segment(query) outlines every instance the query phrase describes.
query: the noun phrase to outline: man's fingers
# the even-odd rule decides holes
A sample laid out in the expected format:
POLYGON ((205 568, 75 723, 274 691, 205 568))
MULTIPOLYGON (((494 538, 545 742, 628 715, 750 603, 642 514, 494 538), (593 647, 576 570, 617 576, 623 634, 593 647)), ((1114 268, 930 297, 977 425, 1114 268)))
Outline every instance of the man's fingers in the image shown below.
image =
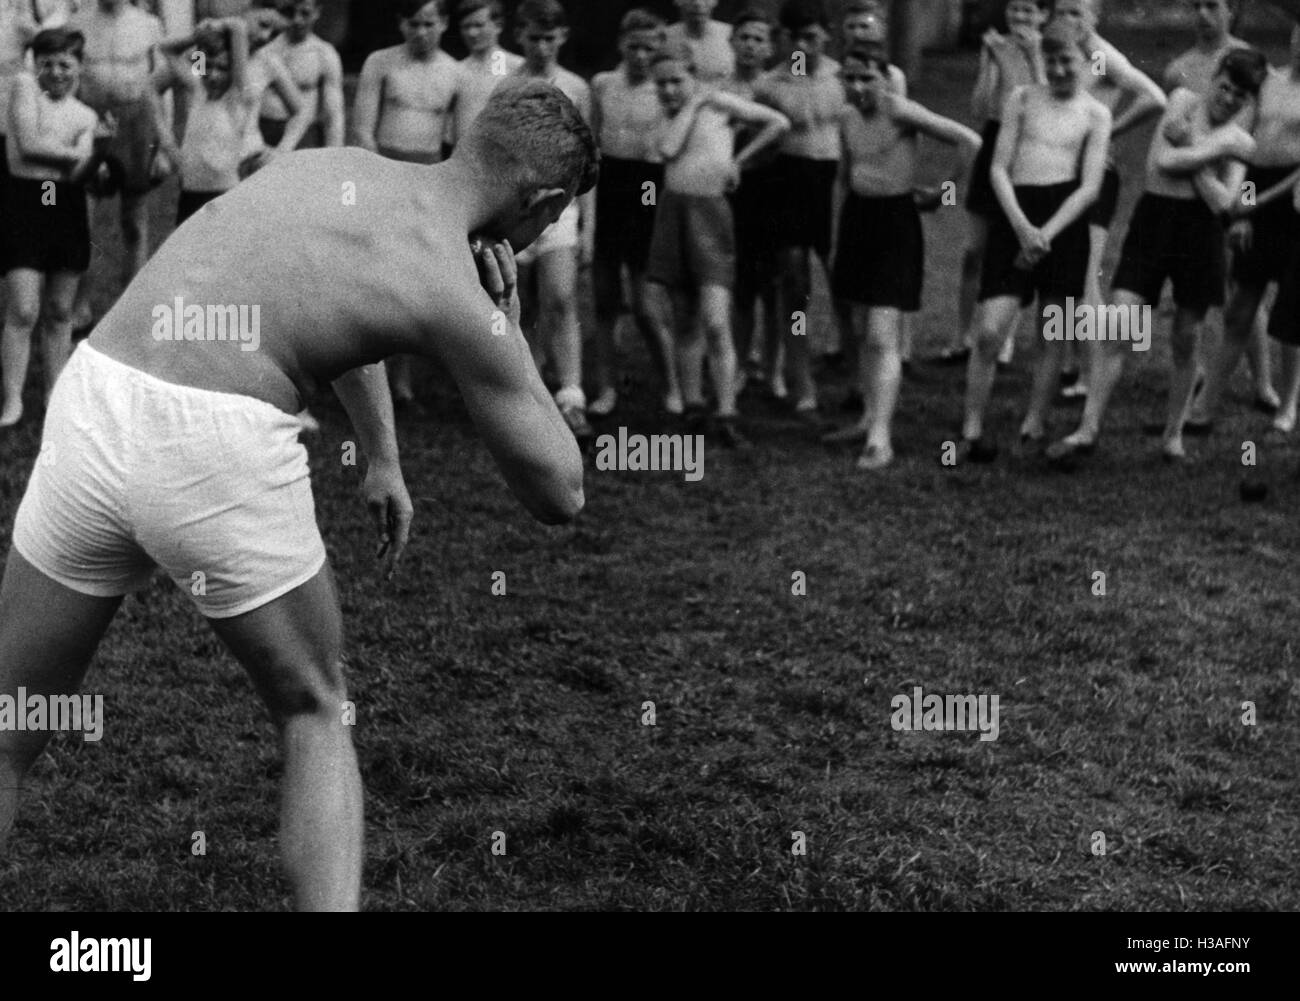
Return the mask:
POLYGON ((489 248, 503 283, 502 298, 508 301, 514 293, 517 283, 517 265, 514 257, 513 250, 508 241, 499 241, 491 244, 489 248))
POLYGON ((391 578, 394 574, 409 540, 412 512, 410 508, 405 506, 399 506, 394 502, 390 500, 389 536, 391 543, 387 568, 387 576, 391 578))
POLYGON ((497 256, 492 247, 485 241, 476 241, 473 245, 477 264, 479 269, 481 285, 494 301, 499 301, 505 290, 505 282, 497 256))

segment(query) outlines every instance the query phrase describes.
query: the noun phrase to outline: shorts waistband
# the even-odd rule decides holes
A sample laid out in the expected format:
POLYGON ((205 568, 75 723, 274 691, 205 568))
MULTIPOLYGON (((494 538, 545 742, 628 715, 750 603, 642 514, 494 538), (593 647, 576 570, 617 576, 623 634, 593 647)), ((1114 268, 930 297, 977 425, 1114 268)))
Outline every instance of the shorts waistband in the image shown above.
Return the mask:
POLYGON ((1080 187, 1080 180, 1076 178, 1068 181, 1045 185, 1031 185, 1017 184, 1013 185, 1014 191, 1019 192, 1047 194, 1073 192, 1080 187))
POLYGON ((297 422, 295 417, 271 403, 243 394, 223 392, 171 382, 119 361, 96 349, 87 342, 83 342, 73 353, 69 366, 79 362, 154 393, 175 399, 202 400, 215 409, 239 410, 246 413, 251 410, 262 410, 266 416, 297 422))

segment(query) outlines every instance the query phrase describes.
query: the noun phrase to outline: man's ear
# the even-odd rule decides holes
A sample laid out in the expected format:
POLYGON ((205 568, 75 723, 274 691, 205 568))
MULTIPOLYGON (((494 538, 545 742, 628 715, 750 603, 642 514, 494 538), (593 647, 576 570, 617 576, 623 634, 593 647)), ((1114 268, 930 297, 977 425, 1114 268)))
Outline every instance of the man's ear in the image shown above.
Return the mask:
POLYGON ((525 207, 532 214, 551 214, 551 218, 557 218, 564 210, 571 198, 565 189, 550 187, 537 187, 528 194, 525 201, 525 207))
POLYGON ((569 29, 567 27, 559 29, 557 33, 558 46, 563 47, 569 41, 569 29))

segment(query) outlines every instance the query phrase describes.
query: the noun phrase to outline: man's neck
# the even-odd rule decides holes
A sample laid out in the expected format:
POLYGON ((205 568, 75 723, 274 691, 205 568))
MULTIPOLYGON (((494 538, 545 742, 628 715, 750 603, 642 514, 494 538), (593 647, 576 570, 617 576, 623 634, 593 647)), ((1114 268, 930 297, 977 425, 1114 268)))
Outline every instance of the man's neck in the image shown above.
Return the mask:
MULTIPOLYGON (((452 228, 463 227, 467 234, 476 234, 502 216, 508 208, 513 195, 506 193, 494 194, 484 187, 482 178, 491 175, 469 155, 458 148, 451 158, 433 167, 442 185, 459 196, 439 203, 439 222, 452 228)), ((494 190, 506 191, 499 184, 494 190)))
POLYGON ((757 66, 746 67, 737 65, 735 72, 735 81, 742 83, 750 83, 756 81, 761 74, 761 69, 757 66))
POLYGON ((648 74, 643 72, 634 72, 626 62, 623 66, 623 72, 626 83, 631 86, 638 86, 644 83, 648 78, 648 74))
POLYGON ((436 46, 427 50, 420 51, 407 44, 404 48, 408 58, 416 62, 429 62, 437 58, 439 50, 436 46))
POLYGON ((683 23, 686 34, 690 37, 698 39, 703 37, 706 33, 709 22, 709 18, 697 18, 689 17, 684 19, 683 23))
POLYGON ((499 49, 499 45, 493 44, 480 51, 470 53, 471 60, 478 63, 485 64, 489 62, 499 49))
POLYGON ((1202 38, 1198 40, 1197 49, 1204 53, 1211 54, 1216 52, 1225 47, 1228 43, 1231 36, 1226 32, 1211 38, 1202 38))
POLYGON ((539 67, 530 62, 526 64, 526 71, 528 75, 548 80, 554 78, 559 73, 559 65, 557 61, 552 60, 539 67))

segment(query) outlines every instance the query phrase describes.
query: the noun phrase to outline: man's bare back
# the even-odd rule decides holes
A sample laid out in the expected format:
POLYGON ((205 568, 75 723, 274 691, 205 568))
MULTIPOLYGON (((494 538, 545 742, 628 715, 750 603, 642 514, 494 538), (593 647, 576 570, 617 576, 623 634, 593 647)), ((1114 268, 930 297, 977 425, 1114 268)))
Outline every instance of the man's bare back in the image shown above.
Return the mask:
POLYGON ((301 152, 271 165, 205 209, 159 250, 97 327, 89 344, 117 360, 172 383, 253 397, 295 414, 315 389, 350 370, 398 353, 429 353, 433 342, 443 337, 492 340, 494 305, 482 290, 469 246, 466 211, 445 187, 443 168, 398 163, 357 148, 301 152), (259 348, 248 352, 236 341, 158 341, 153 335, 155 307, 172 305, 179 296, 185 306, 260 306, 259 348), (346 198, 354 184, 355 203, 346 198))

